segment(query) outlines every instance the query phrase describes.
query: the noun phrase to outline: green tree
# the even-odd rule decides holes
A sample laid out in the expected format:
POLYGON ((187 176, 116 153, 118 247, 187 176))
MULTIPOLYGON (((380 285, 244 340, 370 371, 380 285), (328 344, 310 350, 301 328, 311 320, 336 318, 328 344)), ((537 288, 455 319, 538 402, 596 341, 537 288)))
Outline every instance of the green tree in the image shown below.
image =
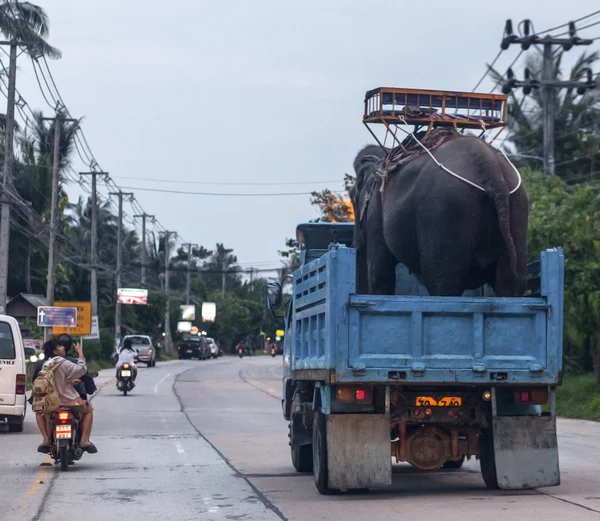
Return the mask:
MULTIPOLYGON (((587 181, 600 166, 600 87, 581 96, 573 88, 552 90, 555 118, 555 163, 557 175, 571 182, 587 181)), ((510 148, 518 155, 543 156, 543 94, 541 89, 534 90, 526 97, 521 90, 513 90, 509 96, 508 120, 510 148)), ((553 65, 553 80, 585 80, 587 76, 586 70, 594 67, 599 62, 599 52, 583 53, 566 75, 563 70, 564 50, 555 55, 553 65)), ((525 66, 530 70, 533 79, 541 80, 542 59, 538 54, 530 53, 525 66)), ((540 166, 539 160, 533 160, 526 158, 517 158, 521 163, 536 167, 540 166)), ((497 71, 491 70, 492 77, 499 82, 503 76, 497 71)))
POLYGON ((529 222, 529 260, 537 260, 540 251, 553 246, 563 247, 565 259, 565 314, 564 318, 565 346, 565 369, 570 372, 589 372, 595 366, 596 380, 600 384, 600 187, 593 185, 580 185, 569 187, 557 177, 550 178, 538 172, 523 170, 522 174, 531 200, 531 212, 529 222))
POLYGON ((30 2, 13 0, 5 0, 0 6, 0 30, 7 38, 30 43, 28 49, 32 52, 39 52, 52 58, 60 58, 61 54, 59 50, 48 44, 46 40, 49 34, 49 21, 46 13, 43 8, 30 2))

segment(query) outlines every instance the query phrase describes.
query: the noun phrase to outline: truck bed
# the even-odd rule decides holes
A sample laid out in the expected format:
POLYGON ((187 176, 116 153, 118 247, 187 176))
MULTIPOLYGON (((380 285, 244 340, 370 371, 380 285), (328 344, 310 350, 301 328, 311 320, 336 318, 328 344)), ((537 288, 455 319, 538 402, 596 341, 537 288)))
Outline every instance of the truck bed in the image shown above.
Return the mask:
POLYGON ((555 385, 559 383, 562 364, 563 280, 564 261, 561 249, 542 251, 540 267, 540 296, 516 298, 480 297, 440 297, 405 295, 381 296, 355 294, 356 253, 354 249, 342 245, 332 249, 298 269, 294 275, 291 321, 286 334, 291 335, 290 369, 293 379, 309 379, 336 382, 398 383, 432 385, 454 384, 465 385, 490 384, 555 385))

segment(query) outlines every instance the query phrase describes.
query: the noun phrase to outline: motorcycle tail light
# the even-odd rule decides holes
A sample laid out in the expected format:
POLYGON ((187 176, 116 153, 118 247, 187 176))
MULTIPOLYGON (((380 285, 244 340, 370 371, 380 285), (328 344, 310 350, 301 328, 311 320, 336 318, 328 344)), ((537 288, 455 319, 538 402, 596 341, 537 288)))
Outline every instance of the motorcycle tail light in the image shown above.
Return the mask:
POLYGON ((125 369, 129 369, 130 368, 129 364, 124 364, 123 368, 125 369))
POLYGON ((64 411, 63 412, 59 412, 58 416, 60 421, 68 420, 71 416, 72 415, 68 412, 64 411))

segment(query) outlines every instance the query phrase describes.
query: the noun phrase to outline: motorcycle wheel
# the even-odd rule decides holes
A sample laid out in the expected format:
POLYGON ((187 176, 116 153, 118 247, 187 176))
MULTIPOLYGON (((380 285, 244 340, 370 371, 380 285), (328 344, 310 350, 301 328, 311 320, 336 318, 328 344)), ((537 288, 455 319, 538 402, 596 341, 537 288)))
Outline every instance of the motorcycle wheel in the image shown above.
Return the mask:
POLYGON ((128 391, 125 387, 123 390, 123 395, 126 396, 127 396, 128 391))
POLYGON ((68 448, 66 445, 60 447, 59 452, 60 463, 61 471, 67 471, 69 466, 68 453, 68 448))

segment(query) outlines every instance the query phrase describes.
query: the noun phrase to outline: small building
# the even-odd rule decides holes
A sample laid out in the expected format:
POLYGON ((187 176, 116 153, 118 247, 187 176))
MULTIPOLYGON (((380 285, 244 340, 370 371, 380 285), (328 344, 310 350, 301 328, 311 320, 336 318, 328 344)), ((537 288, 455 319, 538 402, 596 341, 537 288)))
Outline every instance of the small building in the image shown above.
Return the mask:
POLYGON ((37 308, 40 306, 49 306, 48 302, 45 296, 32 294, 20 293, 9 301, 6 306, 6 315, 12 316, 20 322, 28 318, 33 320, 35 324, 37 321, 37 308))

